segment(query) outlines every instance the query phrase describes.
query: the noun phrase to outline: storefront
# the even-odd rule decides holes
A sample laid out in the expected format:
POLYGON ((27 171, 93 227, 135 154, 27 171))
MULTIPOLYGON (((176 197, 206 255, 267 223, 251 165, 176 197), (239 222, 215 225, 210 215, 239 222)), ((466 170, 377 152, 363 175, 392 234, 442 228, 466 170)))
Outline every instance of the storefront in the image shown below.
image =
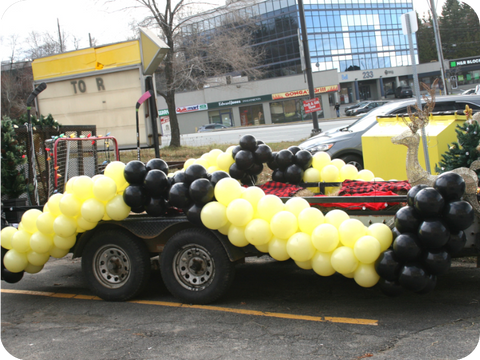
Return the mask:
POLYGON ((464 58, 452 60, 449 61, 450 70, 449 68, 449 78, 452 88, 465 89, 471 88, 475 86, 480 83, 480 55, 475 57, 464 58))

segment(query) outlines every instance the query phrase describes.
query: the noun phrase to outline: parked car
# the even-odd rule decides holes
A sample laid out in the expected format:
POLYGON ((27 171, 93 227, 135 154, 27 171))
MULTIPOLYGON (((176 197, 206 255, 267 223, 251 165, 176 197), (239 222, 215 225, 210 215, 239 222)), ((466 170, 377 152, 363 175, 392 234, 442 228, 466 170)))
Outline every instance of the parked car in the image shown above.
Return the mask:
POLYGON ((368 112, 375 108, 383 105, 387 103, 389 101, 372 101, 367 104, 361 107, 356 108, 351 110, 350 115, 352 115, 359 116, 368 112))
MULTIPOLYGON (((363 159, 361 138, 364 133, 377 124, 376 117, 382 115, 407 114, 407 106, 413 106, 417 100, 411 99, 387 103, 374 109, 353 123, 348 126, 336 128, 317 135, 300 144, 299 147, 309 151, 313 154, 319 151, 326 151, 332 158, 340 158, 346 163, 355 165, 359 170, 363 169, 363 159)), ((450 96, 439 96, 434 100, 436 101, 434 111, 464 111, 467 104, 474 111, 480 111, 480 95, 454 95, 450 96)))
POLYGON ((345 114, 348 115, 348 113, 347 112, 352 109, 362 106, 370 102, 368 101, 361 101, 361 102, 348 106, 344 108, 345 114))
POLYGON ((216 123, 212 123, 214 124, 207 124, 200 127, 197 132, 203 132, 216 130, 223 129, 229 128, 228 127, 222 124, 216 123))
POLYGON ((413 92, 410 86, 400 86, 395 89, 395 98, 413 97, 413 92))
POLYGON ((463 95, 471 95, 475 94, 475 90, 476 90, 475 88, 471 88, 471 89, 466 90, 461 93, 463 95))

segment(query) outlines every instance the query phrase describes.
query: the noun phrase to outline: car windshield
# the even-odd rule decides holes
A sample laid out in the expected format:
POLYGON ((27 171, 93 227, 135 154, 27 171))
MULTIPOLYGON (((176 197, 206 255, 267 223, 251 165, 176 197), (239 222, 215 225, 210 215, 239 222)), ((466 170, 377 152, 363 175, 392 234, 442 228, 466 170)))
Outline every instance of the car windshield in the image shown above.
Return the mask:
POLYGON ((395 109, 398 105, 396 102, 391 104, 386 104, 378 107, 369 112, 358 120, 353 123, 345 128, 347 131, 355 132, 364 130, 369 127, 372 123, 376 122, 376 117, 379 115, 384 115, 395 109))

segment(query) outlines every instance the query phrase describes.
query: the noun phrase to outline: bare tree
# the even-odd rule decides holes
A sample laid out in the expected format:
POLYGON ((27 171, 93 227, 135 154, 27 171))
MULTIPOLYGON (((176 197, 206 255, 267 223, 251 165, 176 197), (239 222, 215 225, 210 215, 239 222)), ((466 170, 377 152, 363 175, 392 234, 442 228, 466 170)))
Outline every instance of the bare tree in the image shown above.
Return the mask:
POLYGON ((13 119, 17 119, 26 112, 26 100, 32 89, 33 78, 30 62, 14 62, 16 63, 2 64, 1 79, 1 113, 2 117, 6 115, 13 119))

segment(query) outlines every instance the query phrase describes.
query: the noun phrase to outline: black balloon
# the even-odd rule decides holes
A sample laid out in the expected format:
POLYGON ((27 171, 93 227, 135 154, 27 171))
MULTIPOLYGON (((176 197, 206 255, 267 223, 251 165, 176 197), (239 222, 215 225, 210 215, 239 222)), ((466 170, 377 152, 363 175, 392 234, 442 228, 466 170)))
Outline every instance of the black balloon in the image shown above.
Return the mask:
POLYGON ((445 201, 440 193, 435 189, 431 187, 427 187, 419 191, 416 195, 414 199, 414 206, 418 213, 423 217, 440 216, 445 205, 445 201))
POLYGON ((272 181, 280 182, 284 183, 286 182, 284 173, 283 171, 279 169, 275 169, 272 174, 272 181))
POLYGON ((450 267, 451 263, 451 259, 450 255, 447 251, 443 250, 438 250, 436 251, 429 251, 422 254, 422 264, 424 269, 430 274, 437 275, 445 274, 450 267))
POLYGON ((415 186, 414 186, 408 191, 407 196, 407 205, 413 207, 414 205, 414 199, 417 193, 421 190, 430 186, 424 184, 420 184, 415 186))
POLYGON ((146 165, 147 172, 148 171, 155 169, 160 170, 166 174, 164 175, 168 175, 169 171, 169 167, 167 163, 163 160, 161 159, 156 158, 149 160, 146 165))
POLYGON ((260 145, 265 144, 264 141, 260 140, 258 140, 256 141, 257 147, 260 145))
POLYGON ((288 166, 287 168, 284 172, 285 181, 291 184, 298 184, 302 181, 304 173, 304 170, 299 166, 295 164, 288 166))
POLYGON ((196 180, 191 183, 189 189, 189 193, 190 199, 194 201, 195 204, 202 206, 214 199, 214 187, 208 179, 201 178, 196 180))
POLYGON ((240 147, 242 146, 239 145, 235 146, 232 150, 232 157, 235 158, 236 154, 243 149, 240 147))
POLYGON ((434 289, 436 285, 437 279, 436 275, 430 274, 427 277, 427 284, 422 290, 418 291, 415 292, 418 294, 426 294, 430 292, 434 289))
POLYGON ((175 173, 172 178, 171 185, 175 184, 173 183, 185 182, 185 172, 183 171, 179 171, 175 173))
POLYGON ((13 273, 10 271, 6 269, 2 269, 1 272, 2 272, 1 276, 5 282, 7 282, 10 284, 14 284, 22 280, 24 271, 21 271, 17 273, 13 273))
POLYGON ((214 188, 218 182, 219 181, 224 178, 228 178, 231 176, 226 172, 221 170, 217 170, 219 171, 216 171, 211 174, 210 181, 212 184, 214 188))
POLYGON ((454 202, 447 203, 444 210, 443 215, 445 221, 450 228, 456 230, 464 230, 472 225, 475 217, 475 214, 472 206, 468 202, 464 201, 452 201, 454 202))
POLYGON ((397 282, 399 281, 391 281, 384 279, 380 279, 378 283, 380 288, 384 294, 385 294, 392 297, 401 295, 404 291, 404 288, 397 282))
POLYGON ((439 219, 427 219, 421 223, 418 232, 418 238, 421 244, 426 248, 430 250, 433 249, 438 249, 444 246, 447 242, 449 238, 449 232, 443 221, 439 219))
POLYGON ((393 248, 396 259, 401 262, 412 261, 419 259, 422 252, 422 249, 418 240, 415 234, 409 233, 401 233, 393 242, 393 248))
POLYGON ((170 188, 169 197, 169 205, 173 206, 177 208, 182 209, 190 207, 192 202, 189 196, 189 187, 183 183, 176 183, 170 188))
POLYGON ((231 177, 238 180, 242 179, 245 175, 245 171, 238 168, 237 164, 235 163, 234 163, 230 166, 229 171, 229 173, 231 177))
POLYGON ((291 146, 287 149, 291 151, 293 155, 294 155, 301 150, 300 147, 296 146, 291 146))
POLYGON ((131 212, 137 213, 141 213, 145 212, 145 206, 142 205, 142 206, 134 208, 131 208, 131 212))
POLYGON ((267 162, 267 166, 272 170, 274 170, 278 168, 279 167, 277 163, 276 162, 276 157, 278 153, 276 152, 272 152, 272 160, 271 160, 267 162))
POLYGON ((395 240, 401 233, 395 226, 392 230, 392 234, 393 238, 392 240, 395 240))
POLYGON ((309 151, 305 150, 299 150, 294 156, 294 163, 299 166, 304 170, 308 169, 311 165, 313 160, 313 156, 312 155, 309 151))
POLYGON ((464 247, 467 241, 465 232, 460 230, 461 231, 450 231, 450 235, 448 240, 445 246, 446 250, 452 255, 459 253, 464 247))
POLYGON ((235 162, 240 170, 245 170, 251 167, 254 163, 254 157, 252 152, 248 150, 241 150, 236 154, 235 158, 235 162))
POLYGON ((402 233, 416 233, 421 222, 417 213, 413 207, 409 206, 405 206, 398 210, 395 215, 394 224, 398 231, 402 233))
POLYGON ((197 164, 191 164, 185 171, 185 179, 184 184, 189 184, 198 179, 203 178, 207 178, 207 171, 203 165, 197 164))
POLYGON ((186 211, 187 219, 194 224, 201 226, 203 226, 203 224, 201 220, 201 211, 203 207, 204 206, 199 206, 196 203, 192 206, 186 211))
POLYGON ((148 198, 144 190, 143 186, 137 185, 129 185, 125 190, 123 194, 123 199, 125 203, 126 204, 130 207, 136 209, 141 207, 144 206, 148 198))
POLYGON ((259 175, 263 170, 264 169, 263 164, 254 163, 251 167, 245 170, 245 173, 248 175, 259 175))
POLYGON ((405 264, 400 270, 398 282, 406 289, 416 292, 423 290, 427 285, 429 280, 428 275, 422 267, 417 264, 405 264))
POLYGON ((252 151, 250 152, 254 152, 256 149, 257 145, 257 141, 254 136, 250 135, 245 135, 240 138, 239 143, 242 149, 252 151))
POLYGON ((136 160, 128 162, 125 166, 124 171, 124 176, 127 182, 132 185, 142 185, 146 174, 147 174, 147 170, 143 162, 136 160))
POLYGON ((394 281, 398 279, 398 277, 402 264, 397 261, 395 254, 393 250, 387 250, 380 254, 379 258, 375 261, 375 269, 378 275, 383 278, 390 281, 394 281))
POLYGON ((275 161, 278 165, 278 167, 282 170, 284 170, 289 166, 293 164, 293 160, 294 156, 292 152, 289 150, 284 149, 278 152, 276 158, 275 156, 275 161))
POLYGON ((256 183, 258 179, 259 178, 255 175, 251 175, 245 174, 245 176, 240 180, 243 185, 252 186, 254 186, 256 183))
POLYGON ((145 177, 144 183, 144 187, 146 192, 148 196, 154 197, 158 197, 163 196, 169 187, 170 183, 165 173, 161 170, 157 169, 153 169, 148 172, 145 177))
POLYGON ((161 198, 157 198, 151 197, 153 198, 150 198, 146 206, 145 205, 145 210, 149 215, 154 216, 160 216, 164 215, 167 209, 167 205, 165 199, 161 198))
POLYGON ((272 152, 271 148, 267 145, 263 144, 259 144, 257 148, 254 153, 254 161, 259 164, 266 163, 272 160, 273 158, 272 152))
POLYGON ((439 175, 435 181, 434 187, 442 196, 447 202, 460 200, 463 195, 465 191, 466 185, 464 180, 462 176, 456 173, 452 172, 447 172, 439 175))

